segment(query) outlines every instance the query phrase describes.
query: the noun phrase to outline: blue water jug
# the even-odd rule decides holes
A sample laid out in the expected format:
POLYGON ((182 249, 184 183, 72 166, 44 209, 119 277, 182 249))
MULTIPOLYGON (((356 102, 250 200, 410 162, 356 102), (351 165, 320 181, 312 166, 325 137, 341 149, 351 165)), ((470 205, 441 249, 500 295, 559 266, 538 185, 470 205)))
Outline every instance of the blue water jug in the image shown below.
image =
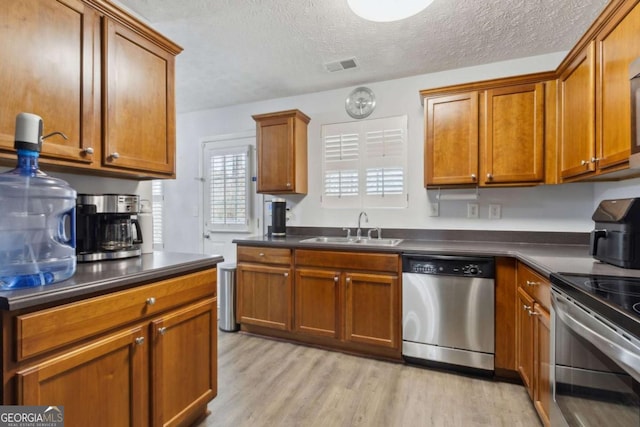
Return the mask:
POLYGON ((75 217, 76 191, 64 181, 47 175, 38 169, 38 159, 42 143, 43 121, 39 116, 27 113, 20 113, 16 119, 15 143, 18 159, 16 168, 0 175, 0 288, 6 290, 45 285, 67 279, 75 273, 76 267, 75 242, 75 217))

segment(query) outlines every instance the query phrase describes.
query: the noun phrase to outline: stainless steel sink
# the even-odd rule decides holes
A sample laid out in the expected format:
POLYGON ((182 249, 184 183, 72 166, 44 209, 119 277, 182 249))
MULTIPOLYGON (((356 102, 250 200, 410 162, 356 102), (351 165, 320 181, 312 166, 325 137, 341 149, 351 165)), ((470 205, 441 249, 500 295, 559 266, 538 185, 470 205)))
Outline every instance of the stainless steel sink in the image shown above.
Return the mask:
POLYGON ((395 246, 402 242, 402 239, 388 239, 384 238, 380 239, 375 238, 369 239, 370 238, 340 237, 330 237, 321 236, 302 240, 299 243, 328 244, 362 245, 365 246, 395 246))

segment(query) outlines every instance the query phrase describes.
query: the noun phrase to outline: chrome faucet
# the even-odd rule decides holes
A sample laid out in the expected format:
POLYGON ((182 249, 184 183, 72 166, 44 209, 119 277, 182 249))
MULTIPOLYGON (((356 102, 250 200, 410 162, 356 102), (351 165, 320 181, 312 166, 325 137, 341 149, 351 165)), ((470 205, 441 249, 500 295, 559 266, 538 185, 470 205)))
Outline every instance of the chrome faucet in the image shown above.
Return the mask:
POLYGON ((382 238, 381 233, 382 231, 380 227, 373 227, 368 230, 367 237, 370 241, 372 238, 372 232, 376 231, 377 233, 377 238, 380 239, 382 238))
POLYGON ((368 216, 365 211, 361 211, 358 217, 358 227, 356 233, 357 240, 361 238, 361 221, 363 214, 365 218, 365 222, 367 223, 369 222, 368 217, 368 216))

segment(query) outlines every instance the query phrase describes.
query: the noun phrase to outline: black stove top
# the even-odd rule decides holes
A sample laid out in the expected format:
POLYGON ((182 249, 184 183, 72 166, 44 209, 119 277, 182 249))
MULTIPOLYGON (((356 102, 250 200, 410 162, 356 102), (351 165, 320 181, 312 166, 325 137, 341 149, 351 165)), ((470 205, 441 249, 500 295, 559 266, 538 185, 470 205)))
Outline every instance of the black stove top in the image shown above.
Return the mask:
POLYGON ((615 276, 566 273, 555 273, 551 275, 551 282, 589 308, 597 312, 602 316, 623 327, 636 335, 640 336, 640 278, 615 276))

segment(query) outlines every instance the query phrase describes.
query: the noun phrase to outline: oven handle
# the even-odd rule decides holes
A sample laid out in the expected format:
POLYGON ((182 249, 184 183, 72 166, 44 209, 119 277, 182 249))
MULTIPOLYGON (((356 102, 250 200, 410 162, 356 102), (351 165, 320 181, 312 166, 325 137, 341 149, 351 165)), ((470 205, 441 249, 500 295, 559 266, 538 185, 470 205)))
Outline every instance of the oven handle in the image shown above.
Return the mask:
POLYGON ((562 295, 556 292, 552 292, 552 302, 557 316, 570 328, 579 335, 586 339, 618 364, 633 377, 636 381, 640 381, 640 347, 629 341, 611 328, 588 312, 572 302, 562 295))

